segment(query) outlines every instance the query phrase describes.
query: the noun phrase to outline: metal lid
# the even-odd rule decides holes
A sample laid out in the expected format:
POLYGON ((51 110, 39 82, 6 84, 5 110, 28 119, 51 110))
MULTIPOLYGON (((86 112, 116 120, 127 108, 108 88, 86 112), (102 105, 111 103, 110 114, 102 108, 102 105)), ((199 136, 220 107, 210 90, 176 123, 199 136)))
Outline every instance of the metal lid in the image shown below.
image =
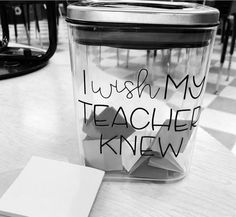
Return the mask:
POLYGON ((126 1, 108 0, 103 1, 89 1, 80 3, 76 3, 68 6, 67 11, 67 21, 72 23, 89 22, 109 23, 142 24, 165 25, 190 26, 213 26, 218 25, 219 16, 219 12, 217 9, 206 6, 193 3, 179 2, 153 1, 131 0, 126 1))

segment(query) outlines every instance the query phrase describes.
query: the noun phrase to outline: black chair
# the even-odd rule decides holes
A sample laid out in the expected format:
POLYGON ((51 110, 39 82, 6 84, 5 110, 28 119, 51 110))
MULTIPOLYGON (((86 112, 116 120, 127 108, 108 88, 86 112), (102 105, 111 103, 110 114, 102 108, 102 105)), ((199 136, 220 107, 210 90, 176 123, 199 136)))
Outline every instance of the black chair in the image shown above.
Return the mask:
POLYGON ((42 3, 46 4, 47 10, 47 14, 49 38, 49 46, 46 52, 35 48, 36 49, 21 47, 12 47, 8 46, 9 36, 8 22, 7 17, 6 10, 6 6, 8 2, 0 2, 0 11, 1 21, 3 36, 2 40, 0 44, 0 71, 2 71, 0 74, 0 80, 4 79, 18 76, 33 72, 47 65, 48 61, 56 51, 57 43, 57 31, 56 18, 57 14, 56 9, 56 3, 53 1, 44 1, 46 2, 38 1, 25 1, 20 4, 35 4, 42 3))
MULTIPOLYGON (((232 6, 234 1, 230 0, 232 1, 215 1, 214 3, 214 7, 218 9, 220 12, 221 33, 221 35, 222 49, 220 61, 220 66, 217 79, 215 92, 216 94, 218 93, 221 79, 223 70, 223 66, 225 59, 227 51, 229 37, 231 34, 231 32, 233 32, 232 44, 230 51, 230 59, 229 63, 228 72, 231 70, 230 69, 231 61, 234 50, 235 36, 236 36, 233 29, 232 31, 232 25, 233 26, 235 26, 234 22, 235 14, 231 15, 232 13, 232 6)), ((228 73, 227 80, 229 79, 229 73, 228 73)), ((234 29, 236 29, 236 28, 233 28, 234 29)))

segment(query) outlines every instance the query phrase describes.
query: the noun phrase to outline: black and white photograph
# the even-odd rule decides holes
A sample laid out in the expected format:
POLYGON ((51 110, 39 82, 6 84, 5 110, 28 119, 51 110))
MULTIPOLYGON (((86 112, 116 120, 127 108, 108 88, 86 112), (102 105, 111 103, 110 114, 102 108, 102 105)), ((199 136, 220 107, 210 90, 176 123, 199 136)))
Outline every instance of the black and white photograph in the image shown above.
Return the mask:
POLYGON ((0 217, 211 217, 236 217, 236 51, 236 0, 55 0, 16 0, 4 1, 0 0, 0 217))

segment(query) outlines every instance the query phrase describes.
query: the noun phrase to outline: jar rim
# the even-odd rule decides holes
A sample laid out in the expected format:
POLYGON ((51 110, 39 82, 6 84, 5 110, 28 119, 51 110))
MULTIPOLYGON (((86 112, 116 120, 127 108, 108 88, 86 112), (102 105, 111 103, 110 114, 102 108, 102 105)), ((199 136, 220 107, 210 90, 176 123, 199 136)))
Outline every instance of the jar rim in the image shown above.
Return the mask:
POLYGON ((81 3, 73 3, 67 7, 67 22, 71 23, 82 22, 94 22, 94 25, 99 22, 100 23, 118 23, 131 24, 166 25, 187 26, 198 26, 203 27, 207 26, 209 27, 218 25, 219 21, 219 12, 217 9, 207 6, 194 3, 180 2, 154 1, 132 0, 125 1, 119 0, 103 0, 101 1, 85 1, 81 3))

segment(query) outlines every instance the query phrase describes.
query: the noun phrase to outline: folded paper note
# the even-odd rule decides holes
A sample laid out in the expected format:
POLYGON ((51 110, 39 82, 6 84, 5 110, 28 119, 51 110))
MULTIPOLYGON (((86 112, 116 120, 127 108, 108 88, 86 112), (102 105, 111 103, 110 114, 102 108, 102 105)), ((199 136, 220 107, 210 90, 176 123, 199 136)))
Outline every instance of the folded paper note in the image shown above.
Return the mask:
POLYGON ((154 152, 148 149, 149 151, 149 155, 151 156, 141 156, 131 169, 130 168, 129 174, 132 176, 143 178, 160 179, 164 178, 170 173, 184 173, 184 169, 181 163, 178 162, 176 158, 172 155, 168 153, 167 153, 164 158, 160 153, 156 152, 154 152))
POLYGON ((119 136, 121 135, 125 138, 126 138, 131 135, 134 131, 132 127, 122 115, 122 110, 117 111, 112 107, 108 107, 102 111, 99 115, 94 116, 93 112, 87 122, 83 127, 83 130, 89 137, 94 138, 100 138, 101 133, 102 134, 102 138, 105 139, 109 139, 115 136, 119 136))
POLYGON ((9 217, 79 217, 87 217, 89 213, 94 201, 104 175, 104 172, 99 170, 86 167, 63 162, 45 159, 33 156, 21 173, 0 200, 0 216, 9 217))
POLYGON ((138 166, 134 166, 134 169, 131 170, 130 175, 139 178, 143 178, 154 179, 163 180, 167 179, 168 175, 168 170, 160 169, 162 168, 153 167, 148 165, 149 159, 151 157, 148 157, 142 156, 136 164, 138 166))
POLYGON ((121 170, 123 169, 122 163, 121 156, 119 152, 120 148, 120 140, 118 139, 114 139, 110 141, 108 140, 97 140, 99 139, 94 140, 87 137, 83 142, 83 146, 85 155, 85 159, 86 165, 92 167, 106 171, 110 171, 121 170))
POLYGON ((83 132, 85 132, 88 138, 89 137, 91 139, 99 139, 101 136, 101 134, 96 128, 93 124, 87 124, 89 125, 84 125, 83 128, 83 132))
POLYGON ((191 136, 193 130, 190 130, 190 126, 191 122, 186 120, 178 120, 176 124, 174 120, 166 120, 163 124, 163 125, 158 132, 156 136, 156 138, 153 142, 152 146, 152 150, 161 153, 163 157, 167 152, 171 152, 175 155, 178 156, 179 153, 183 153, 191 136), (176 130, 176 126, 178 126, 178 130, 176 130))
POLYGON ((148 164, 150 166, 159 168, 167 170, 174 171, 178 172, 183 173, 184 171, 180 164, 178 163, 177 158, 168 153, 164 156, 166 157, 150 157, 148 164))
POLYGON ((137 131, 135 132, 127 138, 127 141, 124 140, 122 143, 122 162, 125 169, 129 172, 131 169, 139 159, 141 156, 140 149, 144 150, 142 151, 147 151, 147 149, 151 146, 152 142, 153 141, 149 138, 148 137, 144 139, 142 136, 148 136, 152 133, 151 132, 143 131, 137 131))

